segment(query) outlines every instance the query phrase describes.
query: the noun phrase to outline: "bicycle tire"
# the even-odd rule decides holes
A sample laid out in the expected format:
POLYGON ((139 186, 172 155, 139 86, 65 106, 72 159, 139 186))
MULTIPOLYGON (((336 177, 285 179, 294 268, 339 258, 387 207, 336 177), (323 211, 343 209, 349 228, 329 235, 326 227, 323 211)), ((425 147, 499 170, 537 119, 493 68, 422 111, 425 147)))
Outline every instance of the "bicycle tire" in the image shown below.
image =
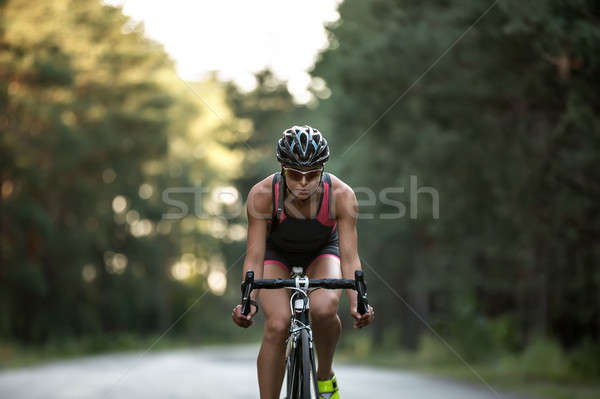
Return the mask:
MULTIPOLYGON (((301 384, 302 392, 301 399, 311 399, 311 376, 313 368, 313 363, 311 362, 309 336, 307 330, 301 330, 301 342, 302 364, 302 369, 301 384)), ((316 380, 316 376, 312 377, 316 380)))
POLYGON ((313 345, 310 349, 310 360, 312 368, 311 368, 313 380, 313 384, 315 396, 318 399, 320 398, 320 392, 318 386, 317 374, 316 369, 316 361, 314 351, 314 347, 313 345))
POLYGON ((287 369, 286 388, 287 386, 286 395, 286 399, 300 399, 300 384, 299 382, 301 378, 301 349, 300 347, 301 343, 299 339, 293 340, 291 341, 296 343, 295 347, 292 348, 287 358, 287 369))

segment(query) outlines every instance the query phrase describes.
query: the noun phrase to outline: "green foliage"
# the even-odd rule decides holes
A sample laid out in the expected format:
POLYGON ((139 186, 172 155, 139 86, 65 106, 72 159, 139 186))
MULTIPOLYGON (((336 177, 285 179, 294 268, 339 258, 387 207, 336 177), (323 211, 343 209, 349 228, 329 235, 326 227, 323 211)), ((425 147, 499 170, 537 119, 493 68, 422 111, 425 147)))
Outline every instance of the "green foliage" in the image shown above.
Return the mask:
MULTIPOLYGON (((331 119, 332 166, 354 187, 367 187, 378 194, 387 187, 404 187, 404 192, 394 197, 409 208, 404 216, 396 219, 370 218, 358 221, 361 255, 425 320, 431 320, 471 359, 491 345, 490 352, 523 348, 532 334, 553 334, 566 346, 577 345, 585 337, 599 338, 598 278, 599 194, 598 155, 600 151, 598 57, 600 37, 598 8, 590 1, 530 3, 502 0, 473 26, 490 2, 400 2, 347 0, 339 6, 341 20, 329 26, 330 47, 319 56, 312 74, 325 80, 333 95, 321 103, 331 119), (418 177, 419 187, 432 186, 439 195, 439 220, 435 216, 430 195, 420 193, 416 204, 410 198, 410 175, 418 177), (499 325, 488 321, 509 314, 512 321, 499 325)), ((370 296, 379 309, 375 335, 379 343, 384 329, 399 325, 398 339, 404 347, 414 349, 424 328, 422 321, 413 316, 363 264, 369 277, 370 296)), ((379 201, 368 210, 376 214, 390 210, 379 201)))
POLYGON ((249 93, 242 93, 234 84, 230 83, 227 88, 227 102, 237 117, 248 121, 249 129, 248 140, 231 143, 232 147, 241 147, 244 153, 245 173, 241 175, 237 181, 237 186, 242 193, 247 194, 252 186, 280 168, 275 156, 276 141, 283 130, 294 124, 309 124, 303 113, 305 108, 294 104, 292 97, 287 88, 286 83, 277 79, 270 70, 265 70, 256 74, 257 87, 249 93))
POLYGON ((577 374, 586 377, 596 378, 600 377, 600 344, 591 340, 587 339, 584 343, 569 353, 569 366, 572 371, 577 374))
MULTIPOLYGON (((214 80, 185 84, 177 76, 172 62, 159 44, 145 37, 142 24, 135 24, 118 9, 97 0, 66 0, 29 2, 13 0, 0 4, 0 336, 32 346, 89 336, 91 342, 82 346, 92 351, 100 350, 107 335, 134 331, 143 335, 165 330, 186 309, 180 296, 197 297, 211 271, 224 271, 221 257, 225 243, 209 229, 216 216, 211 214, 201 221, 193 215, 181 220, 163 220, 163 214, 171 210, 161 198, 166 188, 198 186, 212 191, 238 174, 240 155, 217 140, 238 124, 224 102, 224 87, 214 80), (205 265, 202 274, 193 269, 196 280, 175 279, 171 267, 186 258, 187 266, 205 265), (208 100, 213 106, 210 111, 205 107, 208 100)), ((191 194, 180 199, 192 210, 196 204, 191 194)), ((177 332, 185 330, 186 320, 177 325, 177 332)), ((202 316, 205 322, 213 317, 210 311, 202 316)))
POLYGON ((537 378, 542 377, 550 379, 557 379, 566 374, 568 369, 568 362, 559 344, 555 341, 543 338, 540 338, 533 341, 525 350, 520 357, 520 360, 516 366, 519 374, 525 377, 537 378))
POLYGON ((442 343, 439 339, 428 334, 423 334, 419 341, 419 348, 414 359, 422 364, 431 365, 431 366, 452 364, 457 362, 457 359, 447 346, 442 343))

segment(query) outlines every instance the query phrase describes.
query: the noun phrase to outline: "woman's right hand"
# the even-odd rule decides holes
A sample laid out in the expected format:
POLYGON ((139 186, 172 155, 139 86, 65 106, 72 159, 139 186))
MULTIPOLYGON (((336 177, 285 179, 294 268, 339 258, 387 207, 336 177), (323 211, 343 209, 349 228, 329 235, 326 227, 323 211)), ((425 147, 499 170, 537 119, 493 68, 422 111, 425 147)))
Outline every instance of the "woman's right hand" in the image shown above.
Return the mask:
POLYGON ((234 322, 239 326, 244 328, 248 328, 254 324, 254 320, 251 318, 256 314, 257 310, 256 306, 252 305, 250 307, 250 312, 246 317, 241 313, 242 307, 241 303, 233 308, 232 314, 232 318, 234 322))

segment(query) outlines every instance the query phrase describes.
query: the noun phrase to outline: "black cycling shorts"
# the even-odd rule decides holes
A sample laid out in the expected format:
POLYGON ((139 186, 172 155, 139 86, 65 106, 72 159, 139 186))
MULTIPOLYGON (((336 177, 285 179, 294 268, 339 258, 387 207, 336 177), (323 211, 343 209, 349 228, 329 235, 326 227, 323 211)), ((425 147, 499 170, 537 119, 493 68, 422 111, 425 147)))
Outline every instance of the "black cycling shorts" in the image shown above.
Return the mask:
POLYGON ((288 252, 287 253, 280 250, 273 245, 267 242, 264 261, 264 265, 271 264, 275 264, 283 267, 286 271, 291 272, 292 268, 297 266, 302 267, 305 272, 314 262, 323 257, 330 256, 340 258, 339 252, 338 239, 327 243, 326 245, 319 250, 313 253, 304 253, 296 254, 288 252))

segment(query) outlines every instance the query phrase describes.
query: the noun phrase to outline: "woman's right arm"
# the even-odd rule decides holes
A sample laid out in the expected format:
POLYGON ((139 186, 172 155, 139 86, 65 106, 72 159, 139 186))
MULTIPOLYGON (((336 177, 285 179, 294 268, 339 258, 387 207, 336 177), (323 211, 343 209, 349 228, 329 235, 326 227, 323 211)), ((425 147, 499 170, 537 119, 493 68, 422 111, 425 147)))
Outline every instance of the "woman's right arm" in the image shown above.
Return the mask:
MULTIPOLYGON (((271 215, 271 190, 265 190, 263 181, 253 187, 250 191, 248 198, 247 205, 248 228, 247 235, 247 246, 245 260, 243 264, 242 282, 244 280, 247 270, 254 270, 255 279, 262 279, 263 275, 263 266, 267 233, 267 220, 269 220, 271 215)), ((256 292, 251 293, 251 299, 255 300, 256 292)))
MULTIPOLYGON (((254 186, 250 191, 247 203, 248 228, 247 237, 247 246, 245 258, 243 265, 242 282, 244 281, 245 275, 248 270, 254 271, 255 279, 262 279, 263 271, 267 231, 267 220, 270 220, 272 209, 270 183, 268 190, 264 181, 254 186)), ((246 328, 254 324, 252 318, 257 311, 257 307, 250 306, 250 312, 247 317, 241 314, 241 305, 237 305, 233 310, 232 314, 232 318, 235 323, 241 327, 246 328)), ((250 300, 257 300, 258 291, 251 291, 250 300)))

